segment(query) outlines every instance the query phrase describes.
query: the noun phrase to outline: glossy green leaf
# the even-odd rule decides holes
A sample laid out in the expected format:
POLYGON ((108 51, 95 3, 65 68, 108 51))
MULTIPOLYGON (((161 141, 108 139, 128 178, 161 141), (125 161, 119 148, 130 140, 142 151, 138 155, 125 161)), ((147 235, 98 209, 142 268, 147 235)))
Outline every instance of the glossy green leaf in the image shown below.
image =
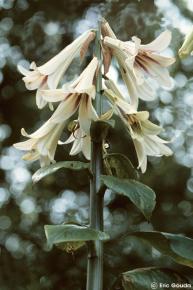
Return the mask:
POLYGON ((134 205, 142 212, 145 217, 149 220, 151 216, 155 206, 156 202, 155 200, 156 198, 155 194, 153 190, 147 186, 137 181, 128 179, 122 179, 117 177, 111 176, 102 175, 101 178, 104 184, 109 188, 129 198, 134 205))
POLYGON ((148 243, 164 255, 166 255, 170 257, 176 262, 193 268, 193 239, 183 236, 174 234, 159 232, 137 232, 130 234, 133 236, 141 239, 148 243))
POLYGON ((60 169, 65 168, 73 170, 78 170, 89 169, 90 164, 88 163, 77 161, 61 161, 45 167, 41 168, 35 172, 35 173, 32 177, 33 182, 36 183, 42 179, 43 178, 59 170, 60 169))
POLYGON ((164 289, 172 289, 177 288, 173 285, 175 284, 182 284, 185 286, 182 288, 188 288, 189 282, 185 277, 177 272, 170 269, 158 268, 141 268, 126 272, 122 274, 122 285, 124 289, 125 290, 137 290, 164 289), (164 286, 165 283, 165 288, 164 286))
POLYGON ((95 230, 85 226, 83 226, 72 224, 63 224, 61 225, 46 225, 45 228, 45 232, 48 243, 50 246, 55 245, 68 251, 75 249, 74 250, 84 245, 86 241, 103 240, 107 240, 109 239, 109 235, 103 232, 95 230))
POLYGON ((131 162, 125 155, 118 153, 110 153, 112 154, 107 154, 105 157, 105 167, 108 174, 108 175, 112 175, 121 178, 126 178, 137 179, 138 177, 137 171, 135 169, 131 162))

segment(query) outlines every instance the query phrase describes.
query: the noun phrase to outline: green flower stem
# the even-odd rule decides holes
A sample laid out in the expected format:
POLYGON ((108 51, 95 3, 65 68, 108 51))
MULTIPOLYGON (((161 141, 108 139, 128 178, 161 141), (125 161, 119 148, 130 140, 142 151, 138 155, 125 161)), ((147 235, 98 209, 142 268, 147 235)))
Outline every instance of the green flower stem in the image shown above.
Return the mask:
MULTIPOLYGON (((90 184, 90 227, 99 230, 103 231, 103 195, 100 191, 101 185, 100 177, 102 172, 102 141, 97 142, 92 139, 91 162, 91 168, 92 176, 90 184)), ((87 280, 87 290, 103 290, 103 241, 96 241, 94 242, 89 242, 88 247, 88 257, 87 280)), ((97 76, 96 85, 96 95, 95 108, 99 116, 102 112, 102 102, 101 98, 102 82, 102 77, 101 68, 102 64, 101 45, 100 43, 101 39, 100 24, 99 22, 99 28, 97 32, 95 46, 95 54, 99 61, 99 68, 97 76)))

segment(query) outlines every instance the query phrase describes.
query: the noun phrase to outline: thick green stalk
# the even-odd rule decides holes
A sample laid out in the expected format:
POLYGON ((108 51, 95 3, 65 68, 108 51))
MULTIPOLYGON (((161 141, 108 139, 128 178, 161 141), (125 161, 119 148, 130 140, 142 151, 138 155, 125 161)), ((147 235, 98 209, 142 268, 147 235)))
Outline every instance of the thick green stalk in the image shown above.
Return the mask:
MULTIPOLYGON (((99 192, 101 185, 100 176, 102 172, 102 141, 98 142, 92 141, 91 148, 92 146, 91 155, 91 168, 92 176, 90 184, 90 227, 99 230, 103 231, 103 195, 99 192)), ((88 257, 87 280, 87 290, 103 290, 103 241, 97 241, 95 242, 90 242, 88 245, 88 257)), ((96 98, 95 107, 98 115, 101 115, 102 100, 101 99, 102 80, 101 65, 102 59, 101 52, 100 37, 101 39, 100 24, 99 25, 95 43, 96 47, 95 54, 99 61, 99 68, 97 76, 96 85, 96 98)))

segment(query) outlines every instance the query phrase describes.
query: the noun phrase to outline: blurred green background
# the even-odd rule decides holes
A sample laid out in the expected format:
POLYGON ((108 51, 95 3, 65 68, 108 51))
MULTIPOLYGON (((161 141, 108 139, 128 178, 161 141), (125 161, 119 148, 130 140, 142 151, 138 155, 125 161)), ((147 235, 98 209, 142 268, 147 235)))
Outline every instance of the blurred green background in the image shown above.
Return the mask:
MULTIPOLYGON (((86 274, 86 249, 83 248, 71 255, 54 248, 51 252, 47 247, 43 228, 44 224, 58 224, 70 221, 87 224, 88 220, 88 178, 85 172, 62 171, 46 178, 37 185, 32 185, 31 176, 39 166, 37 162, 33 164, 21 160, 22 153, 13 148, 12 144, 21 140, 20 130, 23 126, 30 133, 41 125, 50 114, 49 110, 38 111, 35 104, 35 93, 26 90, 16 67, 18 63, 28 66, 32 60, 42 64, 59 51, 81 33, 96 25, 98 17, 101 13, 109 22, 119 38, 126 40, 131 36, 138 35, 146 44, 166 28, 172 30, 172 44, 166 52, 169 55, 176 55, 185 35, 191 28, 193 16, 193 0, 150 0, 128 1, 109 0, 103 1, 63 0, 0 0, 0 183, 0 290, 38 290, 42 289, 63 290, 85 290, 86 274)), ((184 234, 193 238, 193 88, 192 70, 193 66, 193 56, 181 61, 177 57, 177 61, 170 69, 175 82, 171 91, 158 90, 156 100, 147 104, 142 103, 141 108, 150 110, 152 120, 164 126, 165 130, 163 137, 173 140, 171 146, 174 151, 173 158, 150 158, 147 173, 140 178, 157 192, 157 204, 151 223, 146 222, 140 213, 125 197, 118 197, 108 190, 105 195, 104 221, 106 231, 111 233, 113 240, 105 244, 105 290, 122 288, 115 280, 121 272, 139 267, 154 266, 162 266, 177 270, 193 280, 193 272, 188 268, 179 266, 153 249, 133 239, 120 239, 121 235, 131 230, 157 230, 184 234)), ((112 137, 114 144, 113 150, 119 152, 122 145, 128 153, 130 144, 124 134, 112 137)), ((61 147, 57 152, 56 160, 68 160, 68 147, 61 147)), ((70 69, 66 80, 76 73, 76 67, 80 62, 76 61, 75 65, 70 69)), ((112 70, 114 77, 119 79, 116 65, 112 70)))

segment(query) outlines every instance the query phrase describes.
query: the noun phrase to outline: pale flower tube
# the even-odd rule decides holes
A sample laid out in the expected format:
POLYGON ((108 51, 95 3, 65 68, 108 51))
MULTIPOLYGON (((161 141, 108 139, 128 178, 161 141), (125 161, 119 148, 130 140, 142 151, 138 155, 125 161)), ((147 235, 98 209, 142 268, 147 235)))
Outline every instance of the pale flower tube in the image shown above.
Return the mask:
POLYGON ((48 90, 44 90, 41 92, 43 97, 45 101, 50 102, 62 102, 58 106, 56 110, 53 114, 51 118, 52 122, 57 124, 63 122, 68 119, 78 110, 78 118, 80 125, 81 130, 89 134, 91 121, 93 120, 95 121, 98 117, 96 112, 92 104, 92 99, 94 99, 96 91, 95 86, 93 82, 98 65, 98 61, 95 56, 90 63, 76 80, 70 85, 65 85, 62 89, 48 90))
POLYGON ((52 123, 49 119, 45 124, 38 129, 38 130, 31 134, 27 134, 23 128, 20 133, 24 136, 30 138, 26 141, 25 141, 14 144, 14 147, 20 150, 27 151, 29 151, 23 157, 24 160, 34 161, 39 159, 41 167, 46 166, 50 164, 55 162, 54 160, 55 152, 57 147, 58 141, 61 135, 65 125, 65 123, 56 124, 52 123))
POLYGON ((131 137, 133 141, 137 156, 138 160, 138 168, 141 168, 142 173, 146 172, 147 164, 147 156, 169 156, 173 154, 172 150, 164 144, 168 141, 166 141, 157 136, 163 129, 159 126, 149 121, 149 112, 145 111, 138 111, 134 108, 116 93, 116 90, 114 93, 111 89, 107 89, 103 92, 109 99, 113 106, 116 107, 116 111, 129 130, 131 137))
POLYGON ((37 67, 34 61, 31 63, 30 70, 28 70, 18 64, 18 70, 24 75, 23 80, 28 90, 37 90, 36 97, 36 102, 39 109, 41 109, 48 103, 42 98, 40 90, 45 89, 56 89, 62 77, 75 57, 82 54, 86 53, 85 51, 88 47, 90 42, 95 38, 95 32, 89 30, 82 34, 69 45, 67 46, 59 53, 43 65, 37 67))

